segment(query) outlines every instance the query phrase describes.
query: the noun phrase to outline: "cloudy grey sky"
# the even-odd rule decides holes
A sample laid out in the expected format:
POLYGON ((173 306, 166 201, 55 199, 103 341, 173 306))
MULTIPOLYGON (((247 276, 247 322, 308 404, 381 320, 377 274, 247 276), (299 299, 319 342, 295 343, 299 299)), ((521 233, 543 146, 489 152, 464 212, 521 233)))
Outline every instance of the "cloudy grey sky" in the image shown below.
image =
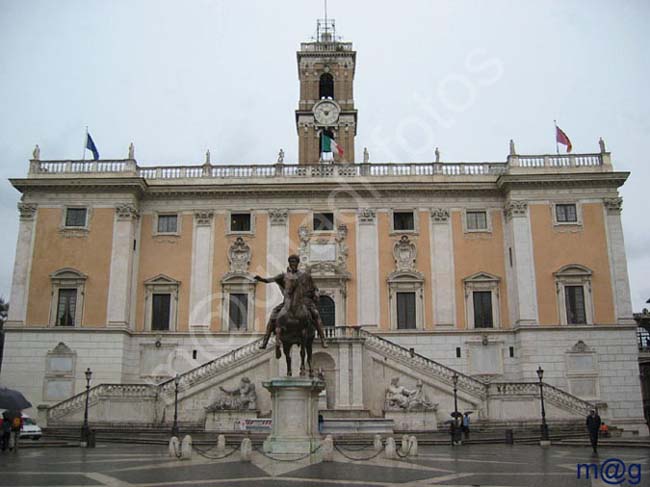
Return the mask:
MULTIPOLYGON (((33 145, 39 143, 42 159, 81 159, 86 124, 103 158, 125 158, 130 141, 134 141, 139 165, 201 164, 206 148, 211 150, 213 163, 271 163, 282 146, 288 163, 297 159, 297 141, 293 112, 299 100, 295 50, 315 33, 315 18, 322 16, 323 0, 104 0, 0 0, 0 210, 5 234, 0 243, 0 295, 9 297, 18 222, 16 206, 19 196, 6 179, 25 176, 33 145)), ((650 3, 645 0, 618 2, 599 0, 487 1, 449 0, 357 1, 329 0, 329 16, 336 18, 338 32, 358 50, 355 99, 359 112, 357 160, 363 147, 368 145, 373 161, 432 161, 434 147, 439 145, 444 161, 504 161, 512 137, 520 153, 551 153, 555 151, 553 119, 569 134, 576 152, 596 152, 601 135, 612 152, 615 169, 633 173, 621 191, 624 198, 623 218, 634 309, 638 312, 650 296, 650 235, 647 212, 650 160, 649 35, 650 3)))

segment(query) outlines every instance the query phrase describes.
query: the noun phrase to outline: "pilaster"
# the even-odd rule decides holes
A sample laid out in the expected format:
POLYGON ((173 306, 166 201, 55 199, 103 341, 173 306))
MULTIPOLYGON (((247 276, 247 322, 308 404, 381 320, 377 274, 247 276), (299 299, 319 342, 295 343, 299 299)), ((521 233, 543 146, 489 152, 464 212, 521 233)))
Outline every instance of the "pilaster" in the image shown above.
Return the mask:
POLYGON ((358 299, 357 314, 358 325, 368 325, 377 326, 379 322, 379 269, 378 236, 376 213, 374 209, 365 208, 359 210, 357 214, 357 237, 356 248, 359 249, 357 256, 356 282, 358 299))
POLYGON ((107 321, 109 327, 132 328, 130 321, 131 311, 131 296, 132 277, 134 262, 134 251, 133 244, 136 231, 136 223, 139 216, 136 206, 129 204, 116 205, 114 221, 109 284, 107 308, 107 321))
POLYGON ((192 260, 192 265, 190 283, 190 303, 189 328, 209 328, 211 320, 212 290, 213 244, 214 237, 213 230, 213 211, 197 210, 194 214, 192 260))
POLYGON ((527 202, 511 200, 506 203, 505 214, 510 226, 512 249, 512 264, 514 276, 514 285, 515 297, 514 310, 514 325, 531 324, 538 324, 538 317, 536 297, 536 288, 531 228, 527 202))
POLYGON ((22 202, 17 205, 20 215, 19 229, 16 247, 16 251, 8 313, 8 318, 7 325, 14 326, 20 326, 25 325, 29 286, 29 282, 31 267, 35 229, 37 214, 37 204, 27 204, 22 202))
POLYGON ((442 208, 431 209, 430 232, 432 237, 431 250, 431 276, 433 296, 434 326, 454 326, 455 320, 455 296, 453 256, 453 243, 449 210, 442 208))
POLYGON ((621 197, 604 199, 604 204, 606 215, 607 234, 609 249, 608 253, 609 257, 615 308, 615 315, 618 323, 632 324, 635 323, 633 317, 626 257, 623 232, 620 214, 621 214, 623 201, 621 197))
MULTIPOLYGON (((288 209, 270 209, 268 221, 267 257, 266 268, 267 276, 273 276, 283 272, 287 265, 289 246, 288 221, 288 209)), ((267 321, 273 308, 283 301, 282 291, 274 284, 266 287, 266 319, 267 321)))

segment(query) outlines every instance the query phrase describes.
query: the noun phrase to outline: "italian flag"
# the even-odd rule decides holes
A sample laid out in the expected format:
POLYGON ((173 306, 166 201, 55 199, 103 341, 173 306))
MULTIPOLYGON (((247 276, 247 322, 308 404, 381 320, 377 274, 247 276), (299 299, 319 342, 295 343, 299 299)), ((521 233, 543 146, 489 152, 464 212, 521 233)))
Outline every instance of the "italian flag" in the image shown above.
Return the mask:
POLYGON ((339 157, 343 156, 344 152, 343 148, 338 144, 337 144, 335 140, 326 135, 323 135, 322 144, 322 152, 327 153, 335 152, 339 157))

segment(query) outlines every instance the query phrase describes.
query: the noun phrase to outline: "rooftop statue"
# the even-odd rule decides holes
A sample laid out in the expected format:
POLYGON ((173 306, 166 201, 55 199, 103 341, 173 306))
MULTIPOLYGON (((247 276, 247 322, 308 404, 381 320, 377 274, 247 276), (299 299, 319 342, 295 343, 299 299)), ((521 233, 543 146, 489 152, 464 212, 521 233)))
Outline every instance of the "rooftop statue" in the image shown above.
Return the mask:
POLYGON ((40 160, 40 148, 38 144, 36 144, 34 149, 33 152, 33 160, 40 160))
POLYGON ((135 150, 133 142, 131 142, 128 149, 128 159, 134 159, 134 152, 135 150))
POLYGON ((368 163, 369 161, 369 153, 367 147, 364 147, 363 160, 364 163, 368 163))
POLYGON ((283 150, 284 149, 280 149, 279 153, 278 154, 277 163, 283 163, 284 161, 285 154, 283 150))

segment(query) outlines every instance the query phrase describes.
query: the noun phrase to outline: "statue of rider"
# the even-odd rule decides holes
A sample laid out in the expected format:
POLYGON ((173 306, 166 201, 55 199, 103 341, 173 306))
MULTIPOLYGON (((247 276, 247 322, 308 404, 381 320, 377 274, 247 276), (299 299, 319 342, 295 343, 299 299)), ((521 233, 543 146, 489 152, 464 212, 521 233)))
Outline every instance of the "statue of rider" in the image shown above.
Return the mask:
MULTIPOLYGON (((318 290, 309 274, 299 270, 298 267, 300 261, 299 256, 294 254, 289 256, 288 261, 289 265, 286 272, 277 275, 273 277, 266 278, 256 275, 255 280, 260 282, 269 283, 275 282, 281 288, 283 295, 283 302, 274 307, 269 318, 264 339, 260 347, 262 349, 266 348, 272 332, 276 331, 277 339, 276 323, 277 317, 287 301, 287 285, 290 281, 295 282, 305 280, 300 278, 308 278, 309 286, 305 293, 304 303, 312 317, 312 321, 318 333, 323 348, 327 348, 323 328, 323 324, 317 308, 317 304, 319 297, 318 290)), ((280 340, 276 340, 276 348, 279 349, 280 345, 280 340)))

